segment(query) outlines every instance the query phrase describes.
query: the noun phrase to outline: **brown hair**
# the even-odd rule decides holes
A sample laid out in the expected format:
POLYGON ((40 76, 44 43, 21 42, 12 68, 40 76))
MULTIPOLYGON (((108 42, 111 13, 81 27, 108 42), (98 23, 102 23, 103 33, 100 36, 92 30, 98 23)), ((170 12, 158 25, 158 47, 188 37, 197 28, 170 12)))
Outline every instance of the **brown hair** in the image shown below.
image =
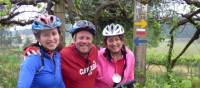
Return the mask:
MULTIPOLYGON (((110 52, 108 48, 107 47, 103 55, 104 55, 110 62, 112 58, 110 52)), ((122 47, 121 51, 124 58, 126 59, 126 53, 125 44, 124 45, 122 47)), ((118 35, 121 41, 123 41, 125 43, 125 38, 124 40, 124 35, 118 35)), ((108 37, 104 37, 104 46, 105 48, 107 44, 106 43, 108 37)))
MULTIPOLYGON (((59 36, 60 38, 58 39, 60 39, 59 44, 56 49, 59 51, 63 48, 62 40, 61 36, 62 38, 61 32, 59 27, 57 27, 57 32, 58 30, 59 36)), ((33 33, 36 39, 37 37, 37 39, 40 38, 41 32, 41 30, 37 30, 36 32, 34 29, 33 33)))
MULTIPOLYGON (((126 50, 125 45, 124 43, 121 49, 121 52, 123 56, 123 58, 125 61, 124 67, 123 68, 122 79, 123 81, 125 70, 127 65, 126 54, 127 53, 126 50)), ((107 47, 105 51, 103 54, 107 59, 110 63, 112 58, 112 57, 109 49, 107 47)), ((121 41, 125 42, 124 39, 124 35, 118 35, 121 41)), ((104 37, 104 46, 106 46, 107 37, 104 37)))
MULTIPOLYGON (((124 35, 118 35, 121 41, 123 41, 125 43, 124 35)), ((106 44, 108 37, 105 36, 104 39, 104 44, 103 42, 104 46, 105 48, 107 44, 106 44)))

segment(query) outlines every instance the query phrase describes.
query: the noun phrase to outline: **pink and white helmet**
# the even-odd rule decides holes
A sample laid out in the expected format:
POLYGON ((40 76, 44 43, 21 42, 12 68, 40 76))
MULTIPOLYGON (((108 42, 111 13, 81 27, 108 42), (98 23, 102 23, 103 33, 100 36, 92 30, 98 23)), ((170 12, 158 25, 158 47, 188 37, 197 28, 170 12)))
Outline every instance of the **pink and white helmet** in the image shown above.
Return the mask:
POLYGON ((32 26, 32 30, 35 31, 40 30, 44 30, 56 28, 61 26, 62 22, 61 22, 60 18, 57 17, 53 15, 41 15, 39 16, 33 21, 32 26))

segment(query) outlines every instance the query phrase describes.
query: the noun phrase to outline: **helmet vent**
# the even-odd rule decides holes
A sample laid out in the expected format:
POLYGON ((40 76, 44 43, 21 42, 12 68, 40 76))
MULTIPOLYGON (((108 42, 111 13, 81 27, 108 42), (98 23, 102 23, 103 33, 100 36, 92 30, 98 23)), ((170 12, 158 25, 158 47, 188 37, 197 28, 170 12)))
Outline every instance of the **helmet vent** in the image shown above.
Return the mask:
POLYGON ((116 29, 120 28, 119 27, 118 25, 116 29))
POLYGON ((41 16, 37 16, 36 19, 35 18, 32 24, 32 29, 35 30, 42 30, 53 29, 61 26, 62 22, 61 22, 60 18, 57 17, 53 15, 39 15, 41 16))
POLYGON ((51 24, 53 21, 54 20, 52 16, 50 18, 51 24))
POLYGON ((42 18, 39 19, 46 24, 47 24, 46 20, 42 18))

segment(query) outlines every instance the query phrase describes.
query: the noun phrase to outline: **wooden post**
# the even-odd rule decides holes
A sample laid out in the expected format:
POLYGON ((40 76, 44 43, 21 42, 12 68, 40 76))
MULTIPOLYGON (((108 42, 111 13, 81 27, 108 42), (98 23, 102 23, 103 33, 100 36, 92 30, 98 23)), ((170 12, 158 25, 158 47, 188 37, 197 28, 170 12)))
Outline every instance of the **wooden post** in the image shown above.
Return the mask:
POLYGON ((139 0, 133 0, 135 1, 134 4, 135 4, 134 11, 135 15, 134 16, 134 31, 133 29, 134 41, 133 39, 135 48, 134 52, 135 56, 135 78, 136 82, 141 83, 143 85, 145 84, 146 72, 146 56, 147 40, 146 36, 147 22, 147 4, 142 3, 142 0, 141 1, 139 0))
POLYGON ((65 26, 64 28, 65 22, 65 0, 56 0, 56 3, 54 9, 54 14, 59 17, 62 21, 61 32, 62 33, 61 36, 62 34, 61 41, 62 42, 64 43, 61 43, 62 47, 66 46, 65 45, 64 41, 65 39, 64 35, 65 37, 64 33, 65 35, 64 31, 65 33, 65 26))

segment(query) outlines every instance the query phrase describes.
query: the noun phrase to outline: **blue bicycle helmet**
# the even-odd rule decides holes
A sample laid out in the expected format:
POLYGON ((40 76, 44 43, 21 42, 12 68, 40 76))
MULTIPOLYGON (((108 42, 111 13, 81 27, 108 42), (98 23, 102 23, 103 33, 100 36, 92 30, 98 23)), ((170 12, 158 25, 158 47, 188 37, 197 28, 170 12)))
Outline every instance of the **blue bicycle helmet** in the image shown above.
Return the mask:
POLYGON ((96 31, 95 25, 91 22, 86 20, 80 20, 76 22, 75 22, 73 26, 70 28, 70 34, 71 32, 73 38, 74 34, 75 34, 80 31, 84 31, 82 30, 87 31, 88 31, 92 34, 95 35, 96 31))
POLYGON ((52 29, 60 27, 62 23, 60 19, 60 18, 57 17, 53 15, 41 15, 39 16, 33 21, 32 26, 32 30, 35 31, 43 30, 52 29))

